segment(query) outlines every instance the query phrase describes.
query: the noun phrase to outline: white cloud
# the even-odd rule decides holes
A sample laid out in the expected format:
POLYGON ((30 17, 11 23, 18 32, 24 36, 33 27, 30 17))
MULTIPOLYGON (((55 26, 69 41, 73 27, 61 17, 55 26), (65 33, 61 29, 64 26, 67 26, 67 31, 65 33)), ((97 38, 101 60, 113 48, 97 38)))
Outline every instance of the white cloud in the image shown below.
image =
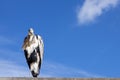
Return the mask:
POLYGON ((116 7, 117 3, 118 5, 119 0, 85 0, 85 1, 81 7, 82 8, 79 8, 77 13, 78 23, 80 24, 84 24, 95 20, 96 18, 97 17, 101 15, 102 15, 102 13, 110 8, 112 8, 116 7))

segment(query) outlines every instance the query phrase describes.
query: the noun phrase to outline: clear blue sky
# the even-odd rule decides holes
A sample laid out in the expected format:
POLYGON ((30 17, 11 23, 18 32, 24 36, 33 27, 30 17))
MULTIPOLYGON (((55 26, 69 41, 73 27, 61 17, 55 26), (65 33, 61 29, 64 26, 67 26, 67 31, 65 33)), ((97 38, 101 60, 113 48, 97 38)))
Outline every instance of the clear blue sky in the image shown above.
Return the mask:
POLYGON ((24 38, 27 34, 27 30, 31 27, 34 29, 35 33, 41 35, 44 41, 45 49, 44 54, 44 58, 41 70, 41 73, 39 77, 120 77, 120 4, 119 0, 91 0, 93 1, 87 0, 32 0, 0 0, 0 68, 0 76, 21 77, 31 77, 28 67, 25 60, 24 54, 21 48, 24 38))

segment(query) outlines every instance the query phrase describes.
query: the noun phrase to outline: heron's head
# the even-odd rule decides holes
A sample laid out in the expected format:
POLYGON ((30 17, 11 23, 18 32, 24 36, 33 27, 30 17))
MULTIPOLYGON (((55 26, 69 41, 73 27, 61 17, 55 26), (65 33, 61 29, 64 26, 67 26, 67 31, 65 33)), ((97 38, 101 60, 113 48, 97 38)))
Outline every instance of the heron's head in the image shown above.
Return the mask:
POLYGON ((34 33, 34 31, 31 27, 28 31, 28 35, 33 35, 34 33))

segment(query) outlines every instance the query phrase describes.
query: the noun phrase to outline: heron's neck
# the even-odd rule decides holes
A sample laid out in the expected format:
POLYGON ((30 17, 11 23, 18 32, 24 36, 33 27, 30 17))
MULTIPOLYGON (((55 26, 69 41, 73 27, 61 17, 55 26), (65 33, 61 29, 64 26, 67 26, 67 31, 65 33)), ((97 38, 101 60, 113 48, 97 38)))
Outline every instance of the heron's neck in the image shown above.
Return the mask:
POLYGON ((30 43, 33 39, 34 35, 28 35, 29 41, 30 43))

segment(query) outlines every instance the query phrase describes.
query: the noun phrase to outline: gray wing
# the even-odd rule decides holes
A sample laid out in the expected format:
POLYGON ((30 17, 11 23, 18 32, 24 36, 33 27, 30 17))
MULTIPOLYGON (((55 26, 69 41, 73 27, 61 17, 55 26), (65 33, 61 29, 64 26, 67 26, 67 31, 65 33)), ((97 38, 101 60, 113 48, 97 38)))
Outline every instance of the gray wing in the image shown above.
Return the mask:
POLYGON ((44 50, 44 46, 42 38, 38 35, 37 34, 38 43, 37 52, 39 56, 39 60, 40 59, 38 64, 39 68, 39 70, 40 70, 43 58, 44 50))
POLYGON ((42 40, 41 36, 38 35, 39 44, 40 56, 41 60, 43 60, 44 51, 44 47, 43 38, 42 40))

